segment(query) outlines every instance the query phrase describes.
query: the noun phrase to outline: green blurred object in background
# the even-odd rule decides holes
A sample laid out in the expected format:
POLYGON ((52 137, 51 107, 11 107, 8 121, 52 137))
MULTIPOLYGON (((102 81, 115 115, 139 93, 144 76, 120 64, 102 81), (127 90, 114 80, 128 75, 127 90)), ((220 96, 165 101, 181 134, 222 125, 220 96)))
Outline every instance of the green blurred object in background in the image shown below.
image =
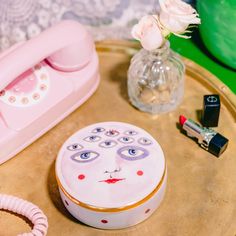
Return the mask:
POLYGON ((225 64, 235 69, 236 69, 236 0, 197 0, 197 6, 198 12, 202 21, 200 28, 200 33, 204 43, 208 50, 219 60, 225 64))

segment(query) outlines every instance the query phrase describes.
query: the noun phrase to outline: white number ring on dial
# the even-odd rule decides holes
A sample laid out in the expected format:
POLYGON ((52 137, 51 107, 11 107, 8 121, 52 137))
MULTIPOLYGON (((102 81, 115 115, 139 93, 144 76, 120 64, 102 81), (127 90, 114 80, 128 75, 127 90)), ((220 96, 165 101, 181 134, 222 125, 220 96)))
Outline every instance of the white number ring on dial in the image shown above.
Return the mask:
POLYGON ((34 89, 28 93, 26 94, 21 94, 17 95, 13 93, 13 92, 9 90, 5 90, 1 91, 0 96, 0 100, 6 104, 9 105, 17 107, 28 107, 36 104, 40 102, 46 95, 49 90, 50 82, 49 75, 46 68, 41 64, 37 64, 32 70, 35 77, 37 81, 37 83, 34 89))

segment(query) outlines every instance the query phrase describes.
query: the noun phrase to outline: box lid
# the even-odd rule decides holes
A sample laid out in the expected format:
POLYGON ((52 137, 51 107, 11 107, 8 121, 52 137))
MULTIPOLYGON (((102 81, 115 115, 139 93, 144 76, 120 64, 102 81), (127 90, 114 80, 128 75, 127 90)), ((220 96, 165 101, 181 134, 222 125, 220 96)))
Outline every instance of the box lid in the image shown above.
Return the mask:
POLYGON ((80 130, 70 137, 63 145, 60 150, 56 163, 56 173, 59 186, 67 195, 85 205, 100 208, 120 208, 132 205, 144 199, 154 191, 160 183, 163 178, 165 170, 165 161, 162 149, 155 139, 148 133, 142 129, 126 123, 114 122, 105 122, 91 125, 80 130))

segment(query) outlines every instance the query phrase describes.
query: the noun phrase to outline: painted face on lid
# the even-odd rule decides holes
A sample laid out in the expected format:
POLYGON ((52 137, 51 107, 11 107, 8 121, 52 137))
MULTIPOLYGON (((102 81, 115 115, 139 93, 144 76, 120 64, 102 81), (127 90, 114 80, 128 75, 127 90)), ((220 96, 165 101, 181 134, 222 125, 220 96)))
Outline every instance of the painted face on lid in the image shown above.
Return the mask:
POLYGON ((116 122, 106 122, 93 125, 85 128, 79 131, 68 139, 61 149, 57 161, 57 175, 63 187, 69 194, 83 203, 95 206, 108 208, 113 207, 122 207, 140 201, 153 191, 159 183, 163 175, 165 167, 165 163, 163 153, 159 145, 150 134, 139 128, 128 124, 116 122))

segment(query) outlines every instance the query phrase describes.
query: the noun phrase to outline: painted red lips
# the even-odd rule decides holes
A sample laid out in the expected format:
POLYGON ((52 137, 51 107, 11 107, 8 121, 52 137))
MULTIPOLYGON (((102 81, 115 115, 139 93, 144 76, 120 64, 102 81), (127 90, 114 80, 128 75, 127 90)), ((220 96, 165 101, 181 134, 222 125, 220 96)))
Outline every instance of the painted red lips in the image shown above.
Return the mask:
POLYGON ((110 178, 112 179, 103 180, 98 182, 105 182, 109 184, 115 184, 115 183, 126 179, 122 178, 120 179, 118 178, 110 178))

